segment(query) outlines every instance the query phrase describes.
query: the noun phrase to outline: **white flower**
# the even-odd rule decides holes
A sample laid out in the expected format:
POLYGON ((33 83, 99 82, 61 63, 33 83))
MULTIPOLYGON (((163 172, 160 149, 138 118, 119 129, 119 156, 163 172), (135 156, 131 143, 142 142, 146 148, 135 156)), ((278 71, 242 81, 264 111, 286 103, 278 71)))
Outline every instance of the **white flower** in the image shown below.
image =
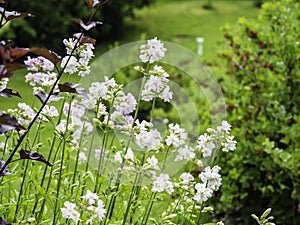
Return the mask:
POLYGON ((98 3, 99 5, 99 0, 93 0, 93 7, 97 5, 98 3))
POLYGON ((236 143, 237 143, 234 139, 233 141, 234 136, 230 136, 226 138, 225 137, 226 141, 224 144, 224 148, 223 146, 222 151, 227 152, 230 150, 230 151, 234 151, 236 148, 236 143))
POLYGON ((120 151, 116 152, 116 154, 114 156, 114 161, 119 163, 122 164, 123 160, 121 155, 121 151, 120 151))
POLYGON ((215 145, 211 136, 206 133, 202 134, 204 135, 200 135, 197 141, 197 144, 196 148, 200 150, 203 154, 203 156, 204 158, 209 157, 211 156, 213 151, 215 147, 215 145))
POLYGON ((67 200, 64 204, 65 207, 63 208, 61 208, 61 210, 63 218, 70 219, 75 223, 78 223, 80 220, 80 213, 74 208, 76 208, 76 204, 72 203, 68 201, 67 200))
POLYGON ((154 177, 154 181, 152 189, 152 192, 161 192, 165 191, 169 194, 172 194, 170 193, 174 192, 174 187, 170 179, 168 174, 163 174, 163 173, 158 176, 159 177, 154 177))
POLYGON ((71 107, 66 101, 63 108, 63 111, 66 117, 67 115, 68 117, 69 111, 70 109, 71 111, 71 117, 74 117, 78 118, 82 117, 85 113, 86 107, 82 105, 78 104, 74 102, 71 103, 71 107))
POLYGON ((178 147, 185 144, 185 143, 187 139, 187 134, 183 128, 179 128, 181 127, 177 124, 169 124, 169 130, 170 134, 167 136, 166 141, 167 146, 169 146, 173 145, 174 147, 178 147))
POLYGON ((61 63, 61 67, 64 68, 65 66, 65 68, 64 72, 71 74, 73 74, 77 72, 78 70, 77 66, 78 68, 80 65, 76 58, 73 56, 66 56, 62 59, 61 63), (66 64, 67 62, 67 66, 66 64))
POLYGON ((219 170, 222 169, 218 166, 214 166, 213 168, 210 168, 209 166, 205 168, 204 171, 199 174, 199 176, 203 183, 207 185, 207 187, 213 190, 218 190, 221 185, 221 183, 222 179, 220 173, 219 175, 219 170))
POLYGON ((140 58, 142 62, 148 62, 152 64, 153 62, 158 61, 162 58, 164 57, 166 50, 163 43, 155 37, 154 39, 148 40, 146 45, 144 45, 140 46, 140 58))
POLYGON ((74 38, 70 38, 68 39, 64 39, 63 42, 66 48, 68 56, 69 55, 70 55, 75 47, 76 45, 77 40, 74 38))
POLYGON ((54 68, 54 64, 52 62, 45 58, 41 56, 34 58, 28 57, 27 60, 24 61, 24 63, 29 71, 33 71, 37 72, 42 70, 43 71, 52 71, 54 68))
POLYGON ((47 87, 51 87, 55 82, 57 77, 57 74, 53 72, 46 72, 48 73, 42 72, 37 72, 35 73, 29 73, 25 76, 26 80, 24 81, 29 82, 29 84, 32 86, 39 85, 47 87))
POLYGON ((124 157, 125 159, 130 161, 134 161, 134 154, 131 148, 129 148, 128 147, 127 152, 124 157))
POLYGON ((121 95, 122 96, 117 96, 114 103, 116 107, 116 110, 122 114, 126 115, 131 113, 135 110, 137 103, 136 99, 134 97, 131 93, 128 93, 126 96, 123 92, 121 95))
POLYGON ((168 87, 169 78, 168 80, 169 74, 163 70, 161 66, 155 66, 154 69, 149 71, 150 76, 148 80, 146 82, 144 88, 142 92, 142 100, 147 101, 151 101, 154 97, 158 97, 164 100, 165 102, 169 102, 172 98, 173 94, 170 90, 169 85, 168 87))
POLYGON ((163 91, 161 94, 161 98, 165 101, 163 102, 170 102, 172 100, 173 96, 173 92, 169 90, 171 89, 170 88, 168 85, 163 91))
POLYGON ((51 118, 59 116, 59 114, 55 106, 53 106, 45 105, 45 106, 42 111, 42 114, 46 116, 51 118))
POLYGON ((80 198, 86 199, 84 200, 88 201, 89 205, 94 205, 96 200, 100 199, 99 198, 99 196, 97 194, 93 193, 89 190, 87 190, 86 195, 85 195, 80 198))
POLYGON ((229 132, 231 129, 231 125, 226 121, 222 121, 222 125, 218 127, 217 128, 218 131, 224 131, 225 133, 229 133, 229 132))
POLYGON ((87 160, 87 157, 85 153, 84 152, 80 152, 78 157, 79 161, 79 162, 83 162, 87 160))
POLYGON ((94 98, 90 95, 89 94, 87 98, 82 98, 81 102, 79 103, 84 106, 88 109, 94 109, 96 105, 97 102, 95 98, 94 98))
MULTIPOLYGON (((61 120, 59 124, 55 127, 56 131, 60 134, 64 134, 66 132, 66 128, 67 122, 66 120, 61 120)), ((69 123, 68 126, 68 130, 72 130, 73 128, 72 124, 69 123)))
POLYGON ((101 221, 103 218, 106 212, 105 207, 104 209, 104 204, 102 200, 98 200, 98 205, 96 209, 95 210, 98 220, 101 221))
POLYGON ((188 160, 193 159, 195 157, 195 153, 194 153, 192 148, 190 146, 186 145, 184 146, 182 146, 176 149, 175 152, 177 155, 175 159, 175 161, 188 160))
POLYGON ((153 129, 155 130, 145 131, 141 130, 139 134, 136 134, 136 143, 140 148, 145 149, 153 149, 157 148, 160 144, 162 139, 160 134, 157 130, 153 129))
POLYGON ((0 151, 4 150, 5 144, 5 142, 0 142, 0 151))
POLYGON ((35 113, 33 109, 25 103, 18 103, 18 106, 21 112, 20 111, 20 116, 19 121, 21 125, 28 125, 35 116, 35 113))
POLYGON ((9 79, 7 78, 1 78, 0 81, 0 92, 4 90, 5 89, 6 89, 9 79))
POLYGON ((203 184, 197 183, 195 186, 196 192, 193 199, 198 202, 201 203, 206 202, 212 195, 213 191, 209 188, 207 188, 205 184, 203 184))
POLYGON ((90 87, 89 90, 89 94, 96 99, 106 99, 107 97, 108 88, 104 83, 100 82, 93 82, 90 87))
POLYGON ((159 170, 160 169, 157 164, 158 164, 158 162, 157 158, 153 155, 151 158, 147 158, 147 160, 146 160, 150 167, 151 168, 155 170, 159 170))
POLYGON ((180 176, 181 182, 180 182, 182 185, 182 189, 188 190, 189 188, 189 186, 194 179, 194 178, 190 173, 186 172, 182 173, 180 176))

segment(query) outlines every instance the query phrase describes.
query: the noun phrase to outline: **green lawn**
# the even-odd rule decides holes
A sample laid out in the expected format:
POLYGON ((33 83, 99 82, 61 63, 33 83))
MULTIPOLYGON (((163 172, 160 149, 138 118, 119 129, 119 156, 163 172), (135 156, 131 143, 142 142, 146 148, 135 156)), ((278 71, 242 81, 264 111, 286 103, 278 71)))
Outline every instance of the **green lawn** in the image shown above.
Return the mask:
POLYGON ((206 10, 202 7, 206 0, 156 0, 155 4, 141 10, 135 10, 136 16, 134 20, 128 19, 127 22, 128 30, 122 39, 118 40, 120 43, 124 43, 139 40, 142 38, 148 38, 157 37, 163 40, 174 42, 188 48, 197 53, 197 48, 196 37, 205 37, 203 58, 209 61, 215 61, 218 49, 218 42, 223 39, 222 35, 221 27, 228 23, 235 23, 240 16, 244 16, 247 18, 256 18, 260 9, 253 7, 253 1, 221 1, 223 0, 213 1, 214 10, 206 10))

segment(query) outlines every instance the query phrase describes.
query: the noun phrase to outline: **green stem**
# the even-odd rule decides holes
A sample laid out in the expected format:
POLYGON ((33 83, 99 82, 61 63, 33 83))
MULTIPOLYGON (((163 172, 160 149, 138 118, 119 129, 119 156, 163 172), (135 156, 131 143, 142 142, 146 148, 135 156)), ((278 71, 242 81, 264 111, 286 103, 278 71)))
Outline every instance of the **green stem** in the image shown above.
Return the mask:
POLYGON ((156 99, 155 96, 152 102, 151 114, 150 121, 152 123, 154 115, 155 103, 156 103, 156 99))
POLYGON ((27 169, 28 169, 29 160, 26 160, 26 163, 24 172, 21 184, 18 198, 16 206, 14 218, 13 223, 15 223, 18 215, 21 199, 22 195, 25 182, 26 178, 27 169))
POLYGON ((154 198, 155 199, 157 193, 155 192, 154 192, 152 193, 147 206, 145 212, 144 216, 143 217, 142 223, 141 225, 145 224, 146 225, 147 225, 147 222, 149 218, 154 202, 154 198))
MULTIPOLYGON (((45 208, 46 199, 44 198, 41 205, 39 214, 37 218, 37 223, 38 225, 40 220, 41 220, 43 214, 44 206, 45 208)), ((48 181, 47 186, 45 192, 45 196, 47 195, 49 191, 52 178, 53 168, 52 166, 51 168, 48 181)), ((55 163, 58 153, 60 152, 58 151, 57 150, 54 156, 53 160, 55 163)), ((62 144, 62 140, 61 140, 58 145, 57 149, 60 149, 60 145, 62 144)), ((44 172, 45 173, 46 169, 44 172)))
POLYGON ((59 199, 60 190, 62 178, 63 167, 65 154, 67 139, 67 135, 68 131, 69 121, 71 110, 72 100, 73 100, 75 96, 73 95, 71 99, 69 104, 68 113, 66 121, 67 121, 66 124, 65 132, 63 136, 63 145, 61 158, 59 174, 58 182, 57 187, 56 193, 56 197, 54 211, 53 224, 56 224, 57 214, 58 214, 57 211, 59 199))

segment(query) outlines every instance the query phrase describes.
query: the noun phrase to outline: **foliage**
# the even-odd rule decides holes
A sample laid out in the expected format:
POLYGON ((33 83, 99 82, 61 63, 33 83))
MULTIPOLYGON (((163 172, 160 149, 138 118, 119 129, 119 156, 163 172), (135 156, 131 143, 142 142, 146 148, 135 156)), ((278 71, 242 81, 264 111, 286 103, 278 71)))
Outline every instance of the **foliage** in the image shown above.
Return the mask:
MULTIPOLYGON (((26 20, 18 20, 8 24, 8 27, 2 36, 7 39, 12 39, 17 45, 24 46, 44 46, 59 52, 63 51, 63 45, 59 44, 62 38, 66 38, 66 34, 77 32, 79 27, 70 20, 74 17, 83 18, 84 22, 88 20, 89 12, 84 1, 80 0, 53 0, 46 3, 48 4, 42 4, 38 1, 23 0, 21 1, 9 1, 8 6, 8 10, 14 10, 21 11, 25 9, 35 16, 33 18, 26 20)), ((103 26, 96 28, 90 34, 99 40, 105 40, 114 38, 120 36, 124 31, 124 19, 128 16, 134 16, 134 9, 143 7, 151 4, 154 0, 114 0, 113 2, 109 1, 103 8, 100 14, 96 15, 96 19, 103 22, 103 26)))
POLYGON ((249 211, 260 210, 265 207, 274 207, 275 214, 278 219, 276 224, 300 224, 300 141, 299 137, 300 125, 300 73, 300 7, 298 1, 286 0, 264 3, 261 14, 258 20, 249 20, 242 18, 233 26, 225 26, 224 33, 227 42, 221 53, 222 57, 228 61, 228 76, 231 84, 227 84, 224 88, 226 92, 230 121, 235 127, 234 134, 241 136, 240 140, 236 154, 232 158, 224 157, 225 162, 231 165, 225 175, 221 199, 226 206, 225 211, 236 207, 243 206, 238 212, 242 214, 243 224, 252 224, 245 216, 249 211))

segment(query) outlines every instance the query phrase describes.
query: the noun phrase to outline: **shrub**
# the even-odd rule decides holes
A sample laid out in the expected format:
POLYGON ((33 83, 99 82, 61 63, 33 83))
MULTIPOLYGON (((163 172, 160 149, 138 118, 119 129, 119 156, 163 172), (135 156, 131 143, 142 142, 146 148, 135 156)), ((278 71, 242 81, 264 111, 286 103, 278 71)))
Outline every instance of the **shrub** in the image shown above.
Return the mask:
POLYGON ((300 66, 300 31, 299 14, 300 10, 299 1, 281 1, 264 3, 260 16, 257 20, 248 20, 241 17, 236 25, 224 27, 224 35, 227 45, 222 49, 221 56, 227 60, 229 85, 224 88, 227 96, 228 109, 230 117, 229 121, 235 126, 234 134, 241 137, 236 154, 231 158, 224 157, 227 163, 231 164, 226 173, 222 190, 221 199, 226 207, 223 211, 241 206, 243 224, 252 224, 245 215, 249 215, 249 211, 261 210, 267 206, 273 207, 278 219, 277 224, 300 224, 300 209, 299 205, 300 195, 300 141, 299 137, 300 125, 300 66))

